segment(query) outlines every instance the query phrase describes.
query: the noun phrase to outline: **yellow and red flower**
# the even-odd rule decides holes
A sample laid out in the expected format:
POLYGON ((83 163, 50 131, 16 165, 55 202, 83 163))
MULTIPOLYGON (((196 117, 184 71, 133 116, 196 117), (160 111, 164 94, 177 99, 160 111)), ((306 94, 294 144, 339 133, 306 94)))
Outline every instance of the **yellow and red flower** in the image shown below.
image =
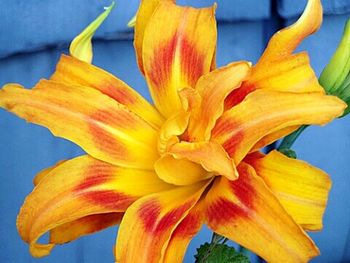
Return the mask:
POLYGON ((49 80, 41 80, 31 91, 16 84, 7 84, 0 92, 0 106, 29 121, 49 128, 53 134, 73 141, 86 151, 86 155, 59 163, 37 174, 34 191, 27 197, 18 217, 17 226, 22 239, 29 243, 32 255, 38 257, 48 255, 55 244, 62 244, 113 225, 120 223, 115 252, 116 262, 181 262, 189 242, 203 225, 255 252, 269 262, 305 262, 319 254, 318 249, 304 230, 320 230, 331 182, 326 173, 302 161, 291 159, 276 151, 265 155, 258 150, 294 131, 301 125, 323 125, 343 114, 346 104, 338 98, 326 95, 310 66, 308 55, 304 52, 292 54, 303 39, 317 30, 322 22, 322 8, 319 0, 310 0, 302 16, 296 23, 273 36, 256 66, 242 60, 217 69, 215 62, 217 32, 214 7, 198 9, 178 6, 171 0, 143 0, 137 14, 135 30, 135 48, 140 70, 144 75, 154 102, 154 107, 125 83, 99 68, 70 56, 62 55, 55 72, 49 80), (37 244, 38 238, 50 231, 49 244, 37 244))

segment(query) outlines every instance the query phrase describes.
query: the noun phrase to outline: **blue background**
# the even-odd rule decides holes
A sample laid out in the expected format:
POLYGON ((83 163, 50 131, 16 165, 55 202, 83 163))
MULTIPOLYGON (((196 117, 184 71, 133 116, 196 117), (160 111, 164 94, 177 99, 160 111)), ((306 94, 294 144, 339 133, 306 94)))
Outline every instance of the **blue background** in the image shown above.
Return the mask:
MULTIPOLYGON (((65 140, 53 137, 47 129, 26 122, 0 109, 0 262, 113 262, 112 246, 114 243, 117 229, 114 227, 63 246, 56 247, 50 257, 35 259, 30 256, 27 245, 20 239, 15 226, 16 216, 25 197, 33 188, 32 179, 38 171, 61 160, 79 155, 83 152, 76 146, 65 140)), ((46 78, 50 76, 61 53, 66 52, 69 42, 111 2, 104 0, 0 0, 0 86, 8 82, 17 82, 31 88, 40 78, 46 78)), ((312 262, 350 262, 350 117, 346 117, 325 127, 313 127, 307 130, 294 145, 299 157, 327 171, 333 179, 333 186, 324 220, 323 232, 311 234, 323 254, 312 262)), ((256 62, 273 32, 294 21, 304 7, 306 0, 217 0, 218 4, 217 14, 219 31, 218 46, 218 65, 223 65, 234 60, 244 59, 256 62)), ((137 68, 132 43, 133 32, 125 26, 137 8, 138 0, 120 1, 111 15, 97 33, 94 44, 94 64, 102 67, 118 76, 149 99, 149 95, 145 83, 137 68)), ((350 17, 350 0, 324 0, 325 15, 323 25, 320 31, 305 41, 299 49, 309 51, 314 69, 319 74, 331 56, 340 38, 345 20, 350 17)), ((193 262, 193 254, 200 243, 210 240, 210 232, 205 229, 192 241, 184 262, 193 262)), ((200 6, 211 5, 214 0, 183 0, 179 3, 200 6)))

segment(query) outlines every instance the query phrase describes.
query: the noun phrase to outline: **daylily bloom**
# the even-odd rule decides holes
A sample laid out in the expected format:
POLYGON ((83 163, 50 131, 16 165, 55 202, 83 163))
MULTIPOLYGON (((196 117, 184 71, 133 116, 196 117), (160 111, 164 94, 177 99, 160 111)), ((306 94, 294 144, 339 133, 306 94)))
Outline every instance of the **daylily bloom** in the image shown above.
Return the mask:
POLYGON ((65 243, 115 224, 120 223, 115 252, 116 262, 181 262, 189 242, 204 224, 214 231, 244 246, 270 262, 305 262, 319 254, 319 250, 304 230, 320 230, 331 182, 326 173, 302 161, 289 158, 275 151, 265 155, 258 150, 294 131, 301 125, 324 125, 343 113, 347 105, 336 97, 327 95, 319 84, 305 52, 292 54, 303 39, 317 30, 322 22, 322 9, 320 0, 310 0, 302 16, 296 23, 274 35, 257 64, 241 61, 217 68, 215 62, 217 30, 213 7, 198 9, 178 6, 171 0, 143 0, 137 13, 134 44, 140 70, 144 75, 154 102, 154 107, 125 83, 99 68, 70 56, 62 55, 55 72, 49 80, 41 80, 31 91, 16 84, 7 84, 0 92, 0 106, 30 122, 45 126, 55 135, 72 141, 86 150, 86 155, 59 163, 39 173, 34 180, 35 188, 26 199, 18 217, 17 226, 22 239, 29 243, 32 256, 47 256, 55 245, 65 243), (49 244, 36 243, 45 232, 50 232, 49 244))

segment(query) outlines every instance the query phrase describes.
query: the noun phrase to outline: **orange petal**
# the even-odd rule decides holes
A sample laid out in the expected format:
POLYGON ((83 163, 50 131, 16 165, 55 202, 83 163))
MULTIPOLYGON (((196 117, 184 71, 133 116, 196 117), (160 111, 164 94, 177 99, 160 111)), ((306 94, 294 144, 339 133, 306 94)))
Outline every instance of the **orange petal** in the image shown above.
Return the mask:
POLYGON ((188 129, 188 133, 191 141, 209 141, 211 131, 214 126, 216 121, 222 114, 224 110, 224 101, 230 92, 239 87, 243 81, 249 76, 251 64, 247 62, 237 62, 226 65, 228 66, 217 69, 201 77, 198 81, 195 87, 202 99, 200 107, 192 113, 188 129))
POLYGON ((204 221, 203 204, 205 203, 201 199, 189 212, 187 216, 185 217, 173 232, 165 253, 164 262, 170 263, 173 262, 175 263, 182 262, 186 252, 188 246, 193 237, 199 232, 204 221))
POLYGON ((225 108, 228 109, 236 105, 244 99, 246 95, 258 89, 303 93, 310 92, 315 92, 324 93, 324 89, 319 85, 318 80, 313 70, 310 65, 309 58, 306 53, 298 53, 300 54, 292 55, 279 59, 280 60, 269 61, 263 64, 258 64, 252 68, 252 72, 248 80, 242 84, 240 88, 235 90, 229 95, 225 101, 225 108))
POLYGON ((142 49, 144 37, 144 33, 150 19, 153 14, 153 13, 159 4, 160 3, 165 1, 176 2, 173 0, 141 0, 141 2, 138 11, 136 15, 135 31, 134 36, 134 43, 135 51, 139 68, 142 73, 144 73, 142 57, 142 49))
POLYGON ((208 185, 211 181, 206 181, 188 186, 178 187, 172 190, 147 196, 140 199, 130 206, 126 212, 120 225, 117 239, 116 252, 116 262, 131 262, 135 263, 142 262, 152 263, 159 262, 163 262, 164 255, 172 234, 181 222, 186 217, 197 202, 208 185))
POLYGON ((198 9, 177 6, 169 1, 162 1, 154 12, 150 19, 144 34, 144 39, 142 53, 143 63, 146 77, 153 100, 156 106, 164 116, 169 117, 181 108, 181 102, 178 94, 178 90, 186 87, 194 87, 200 76, 209 72, 213 58, 216 44, 216 24, 214 14, 215 7, 198 9))
POLYGON ((264 157, 251 159, 249 162, 254 168, 259 176, 263 178, 265 183, 272 191, 286 210, 300 226, 308 230, 318 230, 322 229, 322 219, 326 206, 328 198, 328 194, 331 186, 331 181, 329 177, 325 172, 302 161, 289 158, 277 151, 273 151, 264 157))
POLYGON ((338 98, 317 93, 306 94, 281 92, 262 90, 257 90, 247 96, 244 101, 223 114, 217 122, 212 134, 213 140, 223 145, 225 149, 234 160, 235 164, 239 164, 244 157, 254 146, 258 141, 267 135, 290 126, 315 124, 324 125, 336 117, 340 116, 346 107, 346 104, 338 98))
POLYGON ((77 239, 85 235, 94 233, 120 223, 124 213, 107 213, 105 214, 90 215, 81 218, 74 221, 63 224, 55 228, 50 231, 50 243, 57 244, 63 244, 77 239))
POLYGON ((121 104, 126 106, 135 113, 152 125, 159 128, 164 121, 158 111, 139 94, 125 83, 111 74, 93 65, 84 62, 70 56, 62 55, 56 67, 56 71, 51 77, 52 80, 59 82, 81 86, 93 87, 108 96, 114 99, 121 104))
POLYGON ((157 144, 158 132, 138 116, 133 113, 124 106, 93 88, 69 85, 44 80, 39 82, 34 89, 30 90, 11 84, 5 86, 0 92, 0 106, 29 121, 49 128, 54 135, 68 139, 76 143, 92 156, 98 159, 122 166, 146 169, 153 169, 154 162, 158 159, 157 144))
POLYGON ((260 149, 271 144, 284 137, 290 134, 296 130, 301 126, 298 125, 296 126, 290 126, 271 133, 265 136, 257 142, 251 150, 250 152, 258 151, 260 149))
POLYGON ((228 238, 238 243, 262 257, 268 262, 307 262, 312 258, 319 254, 317 247, 301 228, 297 225, 284 209, 276 198, 265 185, 262 179, 257 176, 253 168, 247 164, 241 163, 238 169, 240 175, 238 180, 234 181, 230 181, 223 177, 216 179, 214 184, 208 193, 205 200, 207 206, 206 211, 206 218, 208 226, 215 232, 228 238))
POLYGON ((17 218, 17 227, 22 239, 30 244, 30 250, 33 256, 40 257, 49 254, 54 245, 53 243, 45 244, 37 244, 37 239, 46 232, 63 225, 91 215, 119 212, 123 212, 137 199, 142 196, 161 191, 172 189, 173 187, 160 180, 154 173, 149 171, 123 168, 111 165, 92 158, 86 155, 67 161, 53 169, 45 176, 26 199, 17 218))
POLYGON ((176 159, 185 158, 191 161, 199 164, 207 171, 217 175, 222 175, 226 177, 230 180, 234 180, 237 179, 238 175, 235 165, 222 146, 213 142, 200 142, 194 143, 184 142, 180 142, 170 147, 168 153, 175 157, 176 159))
POLYGON ((37 174, 34 178, 33 181, 34 186, 38 185, 41 180, 42 182, 42 179, 54 169, 65 162, 66 162, 66 160, 62 160, 58 162, 54 165, 50 167, 44 169, 38 173, 37 174))
POLYGON ((306 37, 312 34, 318 30, 321 25, 322 21, 322 9, 321 0, 308 0, 307 5, 302 15, 297 22, 288 27, 281 30, 275 34, 270 40, 266 49, 264 53, 259 61, 261 63, 288 55, 292 53, 306 37))
POLYGON ((296 23, 276 33, 270 40, 266 49, 257 64, 253 67, 251 76, 247 82, 243 84, 241 88, 234 91, 228 97, 225 102, 225 108, 228 109, 242 101, 247 94, 257 89, 265 89, 281 91, 296 92, 325 92, 319 84, 317 78, 310 65, 307 53, 291 54, 304 39, 318 30, 322 22, 322 6, 320 0, 309 0, 303 14, 296 23))

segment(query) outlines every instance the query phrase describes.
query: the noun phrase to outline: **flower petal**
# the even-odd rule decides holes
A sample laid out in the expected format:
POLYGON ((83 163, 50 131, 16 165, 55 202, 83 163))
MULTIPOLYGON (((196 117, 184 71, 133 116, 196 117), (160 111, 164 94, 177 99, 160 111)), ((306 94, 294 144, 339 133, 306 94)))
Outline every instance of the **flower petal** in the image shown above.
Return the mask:
POLYGON ((229 95, 225 102, 225 108, 228 109, 242 101, 247 94, 257 89, 266 89, 291 92, 325 92, 319 84, 316 76, 310 65, 308 55, 304 52, 294 55, 291 54, 304 39, 318 30, 322 22, 322 6, 320 0, 309 0, 303 14, 296 23, 277 32, 270 40, 266 49, 257 64, 253 67, 251 76, 247 82, 243 84, 241 88, 236 90, 229 95))
POLYGON ((198 9, 177 6, 169 1, 162 1, 158 6, 150 19, 144 34, 144 39, 142 52, 142 56, 146 79, 148 83, 153 100, 157 108, 165 117, 169 117, 181 108, 181 102, 177 91, 186 87, 194 87, 200 76, 209 72, 213 58, 216 45, 216 24, 214 14, 215 7, 198 9))
POLYGON ((217 175, 221 175, 226 177, 230 180, 234 180, 237 179, 238 175, 235 165, 222 146, 213 142, 198 142, 194 143, 184 142, 180 142, 170 147, 168 153, 175 157, 176 159, 185 158, 195 163, 199 164, 207 171, 217 175))
POLYGON ((290 126, 271 133, 265 136, 257 142, 251 150, 250 152, 254 152, 257 151, 262 148, 269 145, 286 136, 290 134, 296 130, 301 126, 298 125, 296 126, 290 126))
POLYGON ((259 63, 252 68, 252 72, 248 80, 242 84, 240 88, 235 90, 229 95, 225 101, 225 108, 228 109, 236 105, 244 99, 246 95, 258 89, 303 93, 310 92, 315 92, 324 93, 324 89, 320 85, 314 72, 310 65, 309 58, 306 53, 298 53, 300 54, 293 55, 277 60, 269 61, 259 65, 259 63))
POLYGON ((87 152, 95 158, 115 164, 130 167, 146 169, 153 169, 153 164, 158 158, 158 153, 156 148, 158 135, 156 130, 149 125, 142 119, 127 109, 126 107, 92 88, 68 85, 51 81, 40 81, 34 89, 28 90, 18 86, 10 84, 5 86, 0 92, 0 106, 31 122, 44 126, 50 129, 54 135, 68 139, 78 144, 87 152))
POLYGON ((189 185, 208 178, 212 177, 212 173, 207 172, 201 165, 193 162, 185 158, 176 158, 172 155, 168 153, 163 155, 160 159, 155 162, 154 168, 159 178, 168 183, 181 186, 185 185, 189 185))
POLYGON ((306 94, 282 92, 262 90, 257 90, 247 96, 244 101, 223 114, 217 122, 215 127, 212 132, 212 140, 213 140, 223 145, 225 149, 234 160, 237 166, 244 157, 262 137, 287 127, 306 124, 313 124, 324 125, 336 117, 341 115, 347 105, 338 98, 317 93, 306 94))
POLYGON ((261 178, 256 175, 254 169, 249 165, 242 163, 238 168, 240 176, 238 180, 234 181, 229 181, 223 177, 216 179, 214 184, 208 193, 205 200, 207 206, 206 213, 206 218, 208 226, 215 232, 228 238, 238 243, 262 257, 269 262, 306 262, 319 254, 317 247, 301 228, 297 225, 284 209, 276 198, 268 189, 261 178))
POLYGON ((81 86, 85 86, 94 88, 100 91, 104 94, 114 99, 121 104, 122 104, 145 120, 153 126, 159 128, 164 121, 162 117, 158 111, 139 94, 125 83, 111 74, 95 66, 66 55, 62 55, 56 67, 56 70, 51 77, 52 80, 59 82, 81 86))
POLYGON ((200 230, 204 221, 203 200, 200 200, 189 212, 187 216, 185 217, 173 232, 165 253, 164 262, 170 263, 171 262, 177 263, 178 262, 182 262, 189 244, 192 239, 200 230))
POLYGON ((175 3, 175 0, 141 0, 141 2, 137 13, 135 19, 136 19, 135 24, 134 43, 135 51, 139 68, 142 73, 144 73, 142 57, 142 49, 144 38, 144 33, 147 25, 153 13, 159 4, 160 3, 164 1, 169 1, 175 3))
POLYGON ((80 218, 74 221, 63 224, 55 228, 50 231, 50 243, 57 244, 63 244, 77 239, 84 235, 91 234, 120 223, 124 213, 106 213, 104 214, 91 215, 80 218))
POLYGON ((38 185, 41 180, 54 169, 56 168, 65 162, 66 162, 66 160, 62 160, 58 162, 54 165, 50 167, 44 169, 38 173, 37 174, 34 178, 33 181, 34 186, 38 185))
POLYGON ((26 199, 22 207, 17 220, 17 227, 22 239, 30 244, 30 250, 33 256, 39 257, 47 255, 54 246, 52 243, 46 244, 36 244, 38 238, 46 232, 68 223, 92 215, 120 212, 124 212, 135 200, 142 196, 161 191, 172 189, 174 187, 165 183, 158 178, 154 172, 143 170, 130 169, 114 166, 98 160, 86 155, 67 161, 53 169, 41 180, 30 195, 26 199))
POLYGON ((198 81, 195 87, 202 99, 200 107, 193 112, 191 116, 188 129, 188 133, 191 141, 207 141, 210 139, 211 131, 214 126, 216 121, 222 114, 224 110, 224 100, 234 89, 239 88, 241 84, 249 75, 251 66, 249 62, 242 61, 229 64, 226 66, 215 70, 201 77, 198 81))
POLYGON ((259 176, 263 178, 265 183, 272 191, 279 200, 282 205, 295 221, 305 229, 310 230, 318 230, 322 229, 322 219, 326 206, 328 198, 328 194, 331 186, 331 181, 329 177, 325 172, 302 161, 289 158, 282 154, 276 151, 272 151, 267 155, 260 158, 252 158, 249 162, 254 168, 259 176))
POLYGON ((135 263, 142 262, 146 262, 150 263, 157 262, 163 262, 164 255, 172 234, 181 222, 198 201, 204 191, 210 182, 210 180, 188 186, 178 187, 172 190, 159 193, 147 196, 140 199, 130 206, 126 212, 120 225, 117 239, 116 252, 116 262, 131 262, 135 263))
POLYGON ((299 45, 306 37, 314 33, 318 30, 321 25, 322 21, 322 13, 323 15, 321 0, 308 0, 307 5, 301 17, 292 25, 277 32, 270 40, 267 47, 259 61, 259 63, 263 63, 267 61, 273 60, 291 54, 299 45))

